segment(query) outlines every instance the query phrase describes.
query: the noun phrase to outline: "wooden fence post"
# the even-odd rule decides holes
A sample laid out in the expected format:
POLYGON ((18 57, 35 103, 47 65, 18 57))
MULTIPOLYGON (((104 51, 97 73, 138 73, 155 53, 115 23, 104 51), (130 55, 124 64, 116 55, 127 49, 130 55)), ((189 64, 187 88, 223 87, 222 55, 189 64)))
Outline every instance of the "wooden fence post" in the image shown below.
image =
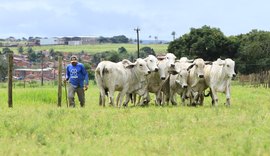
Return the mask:
POLYGON ((12 93, 12 89, 13 85, 12 87, 13 70, 13 54, 9 54, 8 57, 9 62, 7 63, 9 64, 8 67, 8 105, 9 107, 13 107, 13 100, 12 93))
POLYGON ((61 107, 62 95, 62 56, 58 56, 58 107, 61 107))

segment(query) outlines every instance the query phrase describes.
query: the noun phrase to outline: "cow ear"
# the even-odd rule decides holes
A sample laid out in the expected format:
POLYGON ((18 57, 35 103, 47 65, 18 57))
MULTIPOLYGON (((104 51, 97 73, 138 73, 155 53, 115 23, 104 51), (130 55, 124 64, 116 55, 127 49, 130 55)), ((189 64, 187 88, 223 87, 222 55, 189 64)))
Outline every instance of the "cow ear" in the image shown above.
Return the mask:
POLYGON ((195 60, 193 59, 191 60, 187 60, 188 63, 191 63, 195 60))
POLYGON ((196 64, 192 64, 187 68, 187 72, 188 71, 196 64))
POLYGON ((208 65, 212 65, 212 62, 210 61, 205 61, 205 64, 208 65))
POLYGON ((148 61, 148 57, 144 58, 144 61, 147 62, 148 61))
POLYGON ((121 63, 125 66, 124 67, 130 66, 129 65, 133 63, 129 61, 130 60, 125 59, 121 61, 123 62, 121 63))
POLYGON ((126 66, 125 67, 129 69, 130 69, 136 66, 134 65, 136 64, 131 64, 126 66))
POLYGON ((180 73, 174 70, 170 71, 167 71, 170 73, 168 74, 177 75, 178 73, 180 73))

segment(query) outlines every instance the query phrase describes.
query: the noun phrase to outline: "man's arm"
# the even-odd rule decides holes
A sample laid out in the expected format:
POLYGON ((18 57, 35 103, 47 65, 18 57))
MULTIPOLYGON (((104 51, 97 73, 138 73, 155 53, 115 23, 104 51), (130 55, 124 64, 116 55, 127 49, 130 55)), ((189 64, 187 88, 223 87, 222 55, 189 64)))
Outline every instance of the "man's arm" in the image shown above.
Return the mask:
POLYGON ((84 76, 85 80, 84 78, 85 84, 85 86, 88 86, 89 82, 88 72, 86 70, 83 64, 82 65, 82 72, 84 76))

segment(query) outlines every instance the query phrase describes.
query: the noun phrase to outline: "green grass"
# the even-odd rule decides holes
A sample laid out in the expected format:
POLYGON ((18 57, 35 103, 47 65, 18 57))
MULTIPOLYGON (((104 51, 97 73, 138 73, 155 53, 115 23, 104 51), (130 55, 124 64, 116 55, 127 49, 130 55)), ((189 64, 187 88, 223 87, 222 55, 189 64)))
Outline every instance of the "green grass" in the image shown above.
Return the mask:
POLYGON ((224 96, 220 94, 220 102, 217 108, 210 107, 210 99, 206 98, 205 105, 201 107, 166 106, 162 107, 155 107, 152 102, 150 107, 134 107, 130 104, 128 108, 119 109, 108 106, 104 108, 98 106, 98 89, 92 84, 86 94, 86 108, 77 107, 73 109, 65 107, 65 103, 61 108, 57 108, 57 87, 29 88, 24 89, 16 87, 14 90, 14 108, 7 108, 7 88, 0 89, 0 155, 225 155, 270 155, 270 101, 269 90, 262 88, 255 88, 232 85, 232 105, 229 109, 222 104, 225 102, 224 96))
MULTIPOLYGON (((35 51, 47 50, 54 49, 54 51, 67 52, 72 52, 77 53, 83 51, 87 53, 95 53, 107 51, 111 51, 112 50, 116 51, 121 47, 125 47, 128 52, 132 53, 137 51, 137 45, 135 44, 96 44, 92 45, 80 45, 76 46, 66 45, 46 46, 34 46, 33 49, 35 51)), ((147 46, 153 48, 156 53, 166 53, 167 51, 168 44, 140 44, 140 48, 147 46)), ((9 48, 16 53, 18 53, 18 48, 9 48)), ((24 50, 26 54, 27 48, 28 47, 24 47, 24 50)))

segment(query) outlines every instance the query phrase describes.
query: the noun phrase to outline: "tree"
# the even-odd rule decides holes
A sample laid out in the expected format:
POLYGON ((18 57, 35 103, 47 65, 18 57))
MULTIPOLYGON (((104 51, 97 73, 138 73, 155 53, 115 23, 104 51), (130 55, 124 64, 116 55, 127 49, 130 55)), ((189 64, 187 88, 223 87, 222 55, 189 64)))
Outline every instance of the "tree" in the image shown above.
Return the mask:
POLYGON ((175 40, 175 38, 176 32, 174 31, 170 34, 173 36, 173 40, 175 40))
POLYGON ((83 62, 84 65, 86 70, 88 73, 88 77, 90 80, 94 80, 95 78, 94 70, 93 72, 91 69, 91 64, 89 63, 83 62))
POLYGON ((234 47, 230 45, 233 43, 217 28, 212 28, 208 26, 202 26, 204 27, 198 29, 192 28, 191 28, 190 32, 171 42, 168 47, 168 52, 173 53, 178 57, 187 56, 195 58, 198 57, 202 58, 205 60, 213 61, 214 60, 221 57, 227 57, 228 52, 229 54, 238 49, 230 49, 234 47))
POLYGON ((100 42, 98 43, 109 43, 110 41, 110 39, 105 37, 101 37, 103 36, 99 37, 98 41, 100 42))
POLYGON ((18 53, 22 55, 24 51, 23 47, 21 46, 19 46, 18 49, 18 53))
POLYGON ((123 47, 122 47, 118 48, 119 55, 120 54, 127 54, 127 50, 123 47))
POLYGON ((27 52, 27 54, 29 61, 34 62, 36 62, 37 58, 37 54, 33 51, 32 47, 28 47, 27 52))
POLYGON ((6 47, 2 49, 3 54, 8 54, 12 53, 13 55, 13 51, 11 50, 7 47, 6 47))
POLYGON ((252 30, 252 31, 244 35, 239 35, 238 37, 240 41, 239 55, 238 56, 237 63, 239 66, 238 68, 240 72, 244 74, 257 73, 263 71, 270 70, 270 32, 254 30, 252 30))
POLYGON ((4 59, 4 55, 1 54, 0 57, 0 82, 5 80, 6 77, 8 73, 8 63, 6 59, 4 59))
POLYGON ((148 55, 152 55, 156 56, 154 49, 153 49, 150 47, 145 46, 147 47, 142 47, 140 50, 140 57, 143 58, 147 57, 148 55))
POLYGON ((111 38, 111 42, 114 43, 128 43, 129 41, 129 40, 126 36, 122 35, 118 35, 120 36, 114 36, 111 38))

